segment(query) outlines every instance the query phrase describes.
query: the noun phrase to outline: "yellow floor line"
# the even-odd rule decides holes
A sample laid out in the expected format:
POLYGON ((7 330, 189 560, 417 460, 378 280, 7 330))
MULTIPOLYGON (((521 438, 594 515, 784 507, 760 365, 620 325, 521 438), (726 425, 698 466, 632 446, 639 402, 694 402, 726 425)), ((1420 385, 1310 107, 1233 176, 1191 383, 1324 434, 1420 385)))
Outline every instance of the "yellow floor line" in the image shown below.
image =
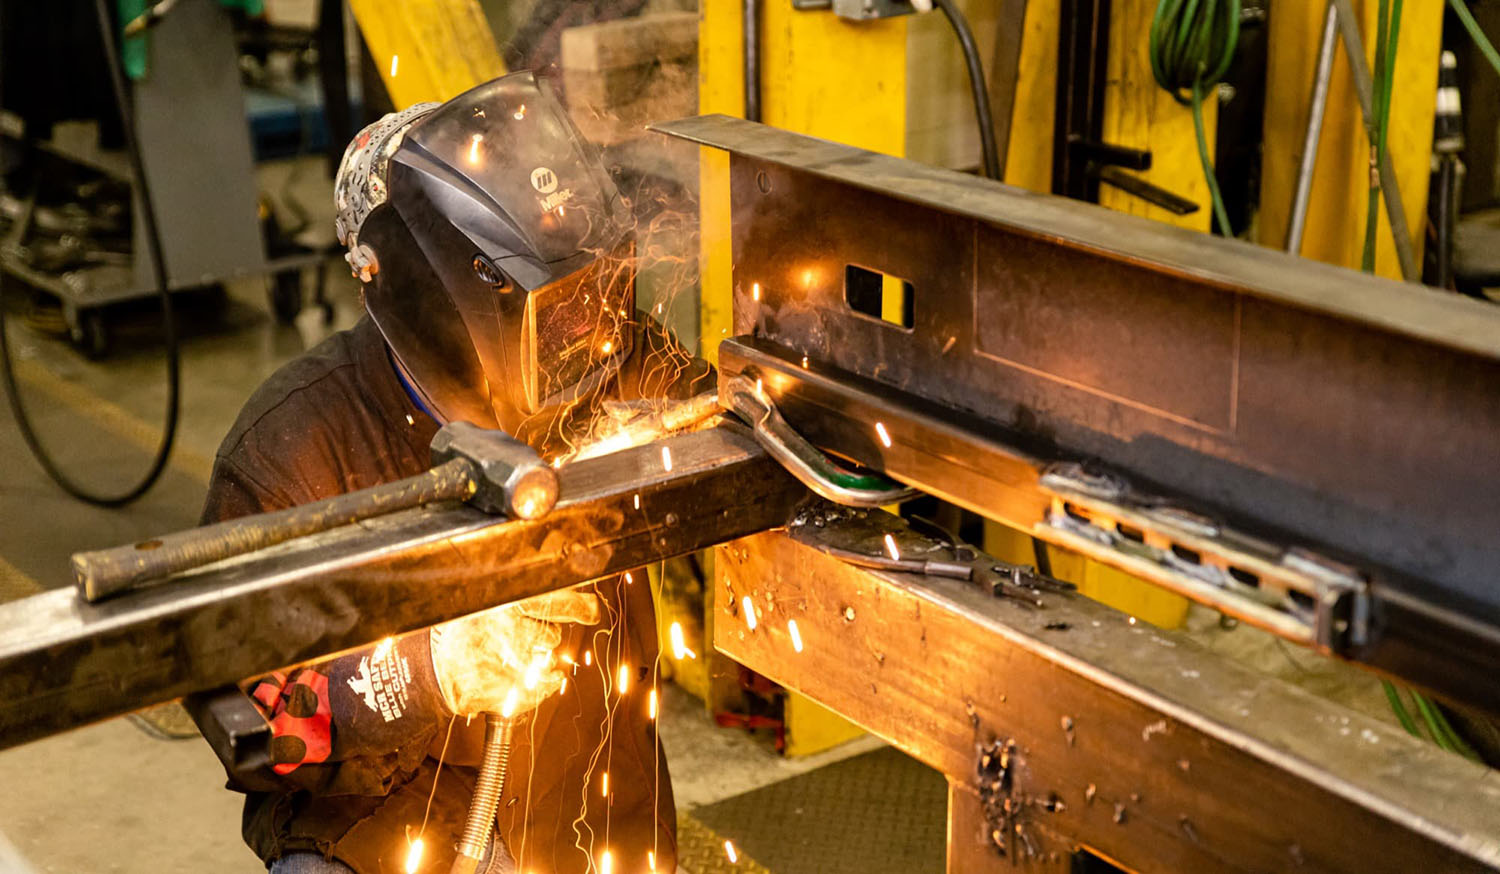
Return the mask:
MULTIPOLYGON (((148 453, 154 453, 160 441, 160 426, 146 423, 120 406, 97 395, 77 383, 58 376, 46 368, 32 361, 19 361, 15 369, 20 381, 47 394, 73 411, 148 453)), ((169 464, 174 469, 206 485, 212 470, 212 458, 182 446, 180 439, 173 449, 169 464)))

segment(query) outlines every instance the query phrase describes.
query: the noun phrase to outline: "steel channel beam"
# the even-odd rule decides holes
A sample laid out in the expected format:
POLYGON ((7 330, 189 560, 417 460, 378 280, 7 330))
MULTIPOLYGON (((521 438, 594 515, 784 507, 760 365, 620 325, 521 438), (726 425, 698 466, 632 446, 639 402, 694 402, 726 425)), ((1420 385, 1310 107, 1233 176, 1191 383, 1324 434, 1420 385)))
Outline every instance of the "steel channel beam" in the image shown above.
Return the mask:
MULTIPOLYGON (((802 358, 792 350, 764 339, 730 338, 719 349, 721 381, 743 372, 761 380, 764 392, 791 424, 812 442, 961 506, 1064 546, 1078 546, 1044 521, 1053 495, 1041 485, 1040 475, 1054 450, 1019 431, 1001 428, 978 418, 802 358), (892 444, 885 447, 873 426, 880 422, 892 444)), ((1412 600, 1402 590, 1389 588, 1378 577, 1369 589, 1376 618, 1370 643, 1337 651, 1336 655, 1372 666, 1459 701, 1500 715, 1500 686, 1492 680, 1500 668, 1500 641, 1493 628, 1412 600)), ((1089 555, 1133 573, 1142 573, 1140 566, 1108 552, 1089 555)))
POLYGON ((867 570, 841 562, 817 547, 879 552, 888 532, 904 554, 923 555, 934 547, 887 513, 758 534, 716 549, 715 646, 731 658, 845 716, 945 774, 955 786, 949 850, 968 860, 948 870, 983 871, 983 838, 998 831, 1010 859, 1026 870, 1066 870, 1055 863, 1080 846, 1137 871, 1250 871, 1489 870, 1500 867, 1500 775, 1380 723, 1223 659, 1179 634, 1153 629, 1082 597, 1043 593, 1041 610, 992 596, 972 583, 867 570), (979 776, 981 751, 1007 749, 1007 763, 979 776), (757 613, 753 629, 742 611, 747 597, 757 613), (800 649, 791 642, 790 620, 797 622, 800 649), (984 786, 1004 785, 985 800, 984 786))
MULTIPOLYGON (((1279 535, 1364 571, 1383 594, 1381 623, 1402 633, 1359 657, 1393 671, 1451 674, 1455 698, 1490 692, 1500 648, 1500 500, 1500 453, 1493 451, 1500 415, 1500 312, 1495 307, 1061 199, 732 119, 708 115, 657 126, 667 133, 731 152, 735 329, 829 368, 836 383, 854 377, 976 423, 978 432, 1040 456, 1089 461, 1249 531, 1279 535), (846 299, 846 269, 852 264, 911 283, 914 324, 909 328, 853 311, 846 299)), ((856 457, 870 435, 832 447, 856 457)), ((876 463, 919 487, 929 483, 876 463)))
POLYGON ((107 717, 345 650, 525 597, 624 571, 778 525, 806 493, 737 426, 726 425, 561 468, 561 502, 547 518, 505 522, 463 505, 446 504, 389 515, 231 560, 130 595, 94 604, 83 602, 72 589, 57 590, 0 605, 0 749, 107 717))

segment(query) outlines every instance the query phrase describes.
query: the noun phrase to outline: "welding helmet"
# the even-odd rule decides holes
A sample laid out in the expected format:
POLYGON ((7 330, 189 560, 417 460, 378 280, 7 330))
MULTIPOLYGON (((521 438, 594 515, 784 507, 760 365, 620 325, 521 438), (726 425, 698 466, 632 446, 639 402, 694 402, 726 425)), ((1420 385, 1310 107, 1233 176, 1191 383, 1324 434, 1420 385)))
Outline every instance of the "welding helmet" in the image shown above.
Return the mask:
POLYGON ((336 181, 336 229, 354 274, 362 280, 366 309, 384 337, 395 360, 425 405, 442 421, 466 421, 519 434, 527 418, 567 404, 611 377, 630 350, 631 334, 623 328, 634 315, 633 233, 629 211, 593 149, 584 141, 548 85, 527 71, 495 79, 441 104, 421 104, 386 117, 362 131, 346 150, 336 181))

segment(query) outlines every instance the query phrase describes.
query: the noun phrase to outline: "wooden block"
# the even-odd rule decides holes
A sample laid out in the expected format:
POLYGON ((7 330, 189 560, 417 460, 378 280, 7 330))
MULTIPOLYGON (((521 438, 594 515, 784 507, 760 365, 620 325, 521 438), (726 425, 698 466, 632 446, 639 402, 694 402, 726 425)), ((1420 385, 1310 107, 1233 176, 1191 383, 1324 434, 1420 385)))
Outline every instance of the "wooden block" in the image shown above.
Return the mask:
POLYGON ((698 28, 698 12, 672 12, 617 20, 568 28, 561 35, 561 67, 566 71, 596 71, 635 66, 660 61, 680 60, 694 57, 697 52, 698 28))

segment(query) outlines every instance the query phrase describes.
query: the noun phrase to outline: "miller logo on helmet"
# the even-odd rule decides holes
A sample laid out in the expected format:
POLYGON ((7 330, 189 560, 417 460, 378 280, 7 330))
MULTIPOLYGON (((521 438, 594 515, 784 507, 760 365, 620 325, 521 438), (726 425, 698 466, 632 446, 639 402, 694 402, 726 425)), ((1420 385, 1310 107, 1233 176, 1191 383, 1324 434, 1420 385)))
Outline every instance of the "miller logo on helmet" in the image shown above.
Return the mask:
POLYGON ((541 194, 549 194, 556 190, 558 183, 557 177, 551 169, 544 167, 537 167, 531 173, 531 184, 541 194))

